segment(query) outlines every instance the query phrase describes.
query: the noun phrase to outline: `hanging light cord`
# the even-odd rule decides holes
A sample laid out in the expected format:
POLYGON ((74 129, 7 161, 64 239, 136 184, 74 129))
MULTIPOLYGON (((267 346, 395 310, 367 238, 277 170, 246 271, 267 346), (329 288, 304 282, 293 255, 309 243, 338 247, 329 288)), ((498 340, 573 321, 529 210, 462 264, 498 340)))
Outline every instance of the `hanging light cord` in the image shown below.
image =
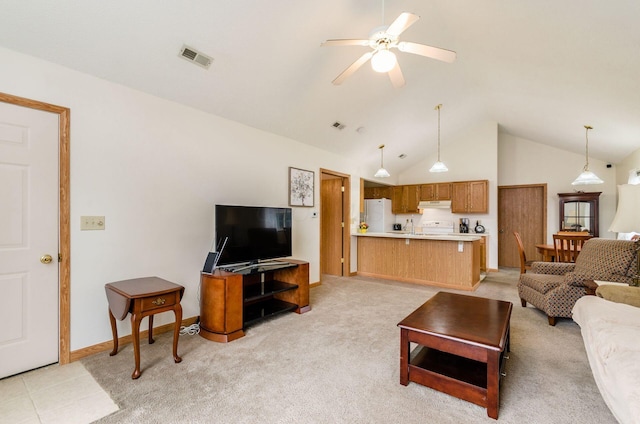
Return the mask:
POLYGON ((381 168, 384 168, 383 163, 383 148, 385 147, 384 145, 380 145, 379 147, 381 154, 381 168))
POLYGON ((438 162, 440 162, 440 111, 442 104, 440 104, 435 107, 436 108, 438 112, 438 162))
POLYGON ((585 125, 586 133, 586 163, 584 169, 584 171, 589 171, 589 160, 588 141, 588 133, 591 128, 592 130, 592 127, 587 125, 585 125))

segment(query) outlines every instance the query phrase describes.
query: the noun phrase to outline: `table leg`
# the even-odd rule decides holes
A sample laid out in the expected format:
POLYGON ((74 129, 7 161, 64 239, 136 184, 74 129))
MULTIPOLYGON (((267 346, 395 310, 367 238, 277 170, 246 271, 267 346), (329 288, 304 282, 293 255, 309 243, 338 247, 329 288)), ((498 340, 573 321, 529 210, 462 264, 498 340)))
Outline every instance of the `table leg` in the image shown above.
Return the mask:
POLYGON ((131 319, 131 324, 132 332, 135 366, 134 371, 132 375, 132 379, 136 379, 140 377, 141 373, 140 368, 140 345, 139 340, 140 336, 139 331, 142 317, 132 312, 131 319))
POLYGON ((109 316, 111 327, 113 338, 113 350, 108 355, 113 356, 117 354, 118 350, 118 339, 116 322, 115 318, 110 309, 109 310, 109 316))
POLYGON ((177 303, 174 307, 175 320, 173 338, 173 355, 175 363, 179 363, 183 360, 178 355, 178 350, 177 352, 179 333, 181 324, 182 314, 182 309, 180 303, 177 303))
POLYGON ((500 352, 496 351, 489 351, 487 359, 487 415, 492 418, 498 419, 499 399, 500 361, 500 352))
POLYGON ((406 386, 409 382, 409 367, 408 369, 409 361, 409 347, 410 345, 408 339, 408 330, 402 328, 400 332, 401 337, 400 338, 400 384, 406 386))
POLYGON ((156 341, 153 339, 153 319, 154 315, 149 315, 148 319, 149 319, 148 339, 148 343, 151 344, 152 344, 156 341))

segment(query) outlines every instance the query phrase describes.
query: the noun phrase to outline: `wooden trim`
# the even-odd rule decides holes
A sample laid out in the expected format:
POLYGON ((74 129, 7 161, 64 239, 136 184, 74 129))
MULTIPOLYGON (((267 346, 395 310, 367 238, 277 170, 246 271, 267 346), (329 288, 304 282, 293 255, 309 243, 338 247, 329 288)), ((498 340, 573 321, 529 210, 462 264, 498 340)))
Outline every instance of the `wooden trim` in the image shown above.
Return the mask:
POLYGON ((62 365, 70 362, 70 109, 65 107, 50 104, 7 94, 0 92, 0 101, 28 108, 59 114, 59 252, 60 256, 59 271, 59 363, 62 365))
POLYGON ((309 288, 312 288, 317 287, 323 284, 321 283, 323 282, 319 281, 317 282, 311 283, 309 284, 309 288))
MULTIPOLYGON (((113 340, 110 340, 74 351, 70 353, 70 362, 76 361, 88 356, 99 353, 113 350, 113 340)), ((175 322, 152 328, 154 336, 163 333, 173 331, 175 322)), ((181 326, 185 326, 187 327, 197 322, 200 317, 196 316, 181 320, 181 326)), ((132 334, 118 338, 118 345, 120 348, 125 344, 132 342, 132 334)), ((140 332, 140 340, 146 340, 148 335, 148 330, 144 330, 140 332)))

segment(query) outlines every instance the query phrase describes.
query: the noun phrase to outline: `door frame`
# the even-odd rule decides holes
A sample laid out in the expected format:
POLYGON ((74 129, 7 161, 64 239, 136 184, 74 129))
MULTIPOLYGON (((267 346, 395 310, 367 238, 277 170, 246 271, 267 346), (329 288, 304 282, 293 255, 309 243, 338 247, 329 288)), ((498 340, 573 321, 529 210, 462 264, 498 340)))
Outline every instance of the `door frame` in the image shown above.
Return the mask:
POLYGON ((58 283, 59 287, 59 338, 58 361, 61 366, 70 362, 70 148, 70 108, 45 103, 0 92, 0 102, 57 114, 59 118, 59 155, 58 159, 59 177, 59 249, 58 257, 59 265, 58 283))
MULTIPOLYGON (((320 168, 320 185, 322 180, 322 174, 326 174, 343 179, 343 185, 344 189, 341 206, 343 214, 344 225, 342 229, 342 244, 344 260, 342 272, 343 276, 347 276, 351 275, 350 266, 350 221, 350 191, 351 179, 350 175, 322 168, 320 168)), ((323 243, 322 234, 322 228, 320 228, 320 245, 319 247, 321 256, 323 243)), ((319 268, 322 269, 322 262, 323 258, 321 257, 320 258, 319 268)))

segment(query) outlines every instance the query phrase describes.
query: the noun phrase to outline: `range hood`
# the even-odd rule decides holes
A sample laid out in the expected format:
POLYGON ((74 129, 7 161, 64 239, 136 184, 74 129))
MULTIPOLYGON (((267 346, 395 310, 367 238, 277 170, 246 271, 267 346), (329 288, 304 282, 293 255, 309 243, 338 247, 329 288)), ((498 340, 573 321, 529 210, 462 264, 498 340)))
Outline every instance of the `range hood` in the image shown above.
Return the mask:
POLYGON ((437 200, 433 201, 420 201, 418 205, 418 209, 451 209, 451 200, 437 200))

